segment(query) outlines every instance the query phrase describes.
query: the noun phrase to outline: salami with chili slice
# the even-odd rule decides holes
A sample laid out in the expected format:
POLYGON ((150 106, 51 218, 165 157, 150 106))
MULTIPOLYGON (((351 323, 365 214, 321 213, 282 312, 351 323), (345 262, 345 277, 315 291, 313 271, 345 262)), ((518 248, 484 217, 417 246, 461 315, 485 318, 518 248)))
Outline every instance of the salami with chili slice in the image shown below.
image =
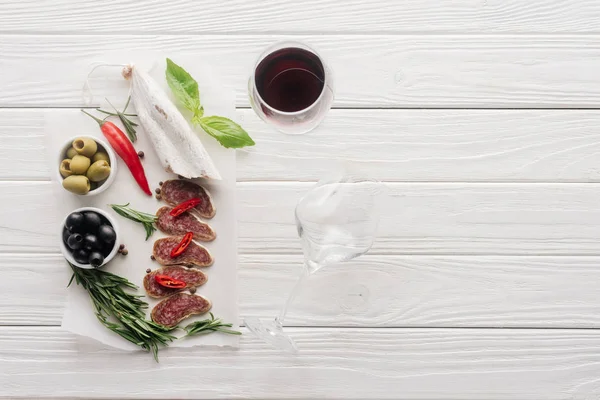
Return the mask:
POLYGON ((159 209, 156 213, 157 218, 155 224, 159 230, 168 235, 183 235, 188 232, 193 232, 195 240, 206 241, 206 242, 214 240, 217 237, 215 231, 207 224, 199 220, 196 216, 189 212, 185 212, 176 217, 171 216, 170 213, 173 208, 165 206, 159 209))
POLYGON ((183 320, 193 315, 198 315, 206 313, 211 309, 212 305, 210 301, 202 296, 183 293, 177 293, 159 302, 153 309, 151 313, 151 319, 156 323, 168 327, 173 327, 183 320))
POLYGON ((208 191, 201 186, 191 181, 175 179, 175 180, 166 180, 161 187, 161 198, 171 206, 176 206, 181 203, 196 198, 200 198, 200 203, 191 210, 190 211, 195 212, 201 217, 209 219, 215 215, 216 209, 213 204, 212 199, 208 191))
POLYGON ((181 242, 184 236, 173 236, 170 237, 159 239, 154 243, 153 250, 153 255, 157 261, 162 265, 184 265, 194 267, 206 267, 212 265, 214 261, 213 257, 206 248, 192 241, 182 254, 176 257, 172 258, 171 255, 172 250, 176 248, 181 242))
POLYGON ((157 298, 164 298, 184 290, 201 286, 207 282, 207 277, 204 273, 197 269, 192 269, 177 265, 167 266, 152 271, 144 276, 143 283, 145 290, 150 297, 157 298), (170 277, 176 280, 185 282, 186 286, 182 288, 169 288, 157 283, 155 277, 158 275, 162 275, 170 277))

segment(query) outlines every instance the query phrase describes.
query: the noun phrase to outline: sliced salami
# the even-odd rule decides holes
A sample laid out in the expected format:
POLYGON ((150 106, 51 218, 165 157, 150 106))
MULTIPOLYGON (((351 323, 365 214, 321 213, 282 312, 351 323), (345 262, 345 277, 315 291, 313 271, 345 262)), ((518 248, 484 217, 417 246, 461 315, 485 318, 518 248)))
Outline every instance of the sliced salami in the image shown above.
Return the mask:
POLYGON ((198 287, 206 283, 207 279, 206 275, 198 269, 192 269, 177 265, 172 266, 168 266, 157 269, 145 275, 143 282, 144 288, 149 296, 155 298, 164 298, 187 289, 198 287), (183 288, 168 288, 157 283, 155 279, 156 275, 165 275, 177 280, 185 282, 186 286, 183 288))
POLYGON ((164 182, 161 188, 161 197, 169 204, 173 206, 177 205, 185 201, 195 198, 201 198, 200 203, 192 210, 199 214, 202 218, 211 218, 216 214, 216 209, 213 204, 211 197, 207 190, 193 182, 186 180, 169 180, 164 182))
POLYGON ((202 246, 192 241, 185 251, 180 255, 174 258, 170 256, 172 250, 177 247, 183 238, 183 236, 173 236, 170 237, 159 239, 154 243, 153 250, 153 254, 156 260, 162 265, 181 265, 202 267, 206 267, 212 265, 214 260, 208 250, 202 246))
POLYGON ((216 237, 216 233, 209 225, 201 221, 194 215, 188 212, 186 212, 176 217, 171 216, 170 213, 173 208, 166 206, 160 208, 156 213, 157 218, 155 225, 164 233, 170 235, 183 235, 188 232, 194 232, 194 239, 202 241, 213 241, 216 237))
POLYGON ((183 293, 178 293, 159 302, 153 309, 151 313, 151 319, 156 323, 168 327, 173 327, 183 320, 193 315, 198 315, 206 313, 211 309, 212 305, 210 301, 202 296, 183 293))

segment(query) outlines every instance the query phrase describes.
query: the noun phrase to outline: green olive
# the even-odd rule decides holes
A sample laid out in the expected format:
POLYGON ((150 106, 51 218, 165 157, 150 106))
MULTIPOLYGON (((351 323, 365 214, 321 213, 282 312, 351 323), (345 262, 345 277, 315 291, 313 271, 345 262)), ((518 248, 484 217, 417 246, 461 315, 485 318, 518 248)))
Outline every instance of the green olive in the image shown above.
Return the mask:
POLYGON ((73 141, 73 146, 78 153, 87 157, 90 158, 96 153, 97 149, 97 143, 93 139, 84 137, 80 137, 73 141))
POLYGON ((91 165, 87 171, 86 175, 90 181, 95 182, 99 182, 105 179, 109 176, 111 169, 107 161, 103 160, 100 160, 95 162, 91 165))
POLYGON ((89 180, 86 176, 78 175, 71 175, 63 180, 63 187, 67 190, 73 193, 81 195, 87 194, 90 190, 90 184, 89 180))
POLYGON ((67 151, 66 153, 66 157, 69 159, 71 159, 76 155, 78 154, 74 147, 70 147, 67 151))
POLYGON ((62 177, 65 178, 73 174, 73 173, 70 168, 71 160, 69 159, 63 159, 59 167, 59 170, 62 177))
POLYGON ((105 160, 110 166, 110 159, 107 153, 103 151, 97 151, 92 158, 92 163, 94 163, 101 160, 105 160))
POLYGON ((81 175, 85 174, 89 167, 90 167, 90 163, 91 163, 89 158, 82 155, 77 155, 71 160, 70 167, 70 168, 73 174, 81 175))

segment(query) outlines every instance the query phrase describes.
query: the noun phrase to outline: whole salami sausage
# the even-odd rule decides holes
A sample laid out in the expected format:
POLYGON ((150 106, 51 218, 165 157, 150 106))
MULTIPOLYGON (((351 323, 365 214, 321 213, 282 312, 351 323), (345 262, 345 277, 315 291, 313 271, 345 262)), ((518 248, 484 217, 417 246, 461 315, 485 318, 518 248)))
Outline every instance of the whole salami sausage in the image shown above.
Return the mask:
POLYGON ((212 305, 210 301, 202 296, 183 293, 178 293, 159 302, 153 309, 151 313, 151 319, 156 323, 168 327, 174 327, 181 321, 193 315, 197 315, 206 313, 211 309, 212 305))
POLYGON ((183 238, 182 236, 173 236, 170 237, 159 239, 154 243, 153 250, 153 254, 156 260, 162 265, 181 265, 201 267, 206 267, 212 265, 214 261, 212 256, 206 248, 192 241, 185 251, 180 255, 174 258, 171 258, 171 251, 178 246, 183 238))
POLYGON ((157 269, 145 275, 143 282, 144 288, 149 296, 155 298, 163 298, 187 289, 198 287, 206 283, 207 279, 206 275, 198 269, 192 269, 177 265, 168 266, 157 269), (168 288, 156 282, 155 277, 158 275, 163 275, 186 283, 186 286, 182 288, 168 288))
POLYGON ((194 239, 202 241, 213 241, 216 237, 216 233, 209 225, 201 221, 195 216, 187 211, 176 217, 171 216, 170 213, 173 208, 166 206, 160 208, 156 213, 157 218, 155 225, 164 233, 170 235, 183 235, 188 232, 193 232, 194 236, 194 239))
POLYGON ((199 204, 194 208, 192 210, 198 213, 201 217, 209 219, 215 215, 216 209, 213 204, 211 196, 207 190, 193 182, 186 180, 169 180, 165 181, 161 187, 161 197, 169 204, 174 206, 186 201, 196 198, 201 200, 199 204))

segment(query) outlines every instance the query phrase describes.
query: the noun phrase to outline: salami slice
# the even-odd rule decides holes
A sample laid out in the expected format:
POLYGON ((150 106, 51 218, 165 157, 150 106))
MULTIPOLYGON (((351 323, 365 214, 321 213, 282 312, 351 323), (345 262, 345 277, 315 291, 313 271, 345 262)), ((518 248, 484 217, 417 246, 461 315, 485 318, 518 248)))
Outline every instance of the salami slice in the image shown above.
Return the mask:
POLYGON ((182 202, 195 198, 200 198, 201 202, 193 210, 198 213, 201 217, 209 219, 215 215, 216 211, 210 195, 207 190, 193 182, 186 180, 169 180, 164 182, 161 188, 161 197, 169 204, 173 206, 180 204, 182 202))
POLYGON ((206 283, 207 279, 206 275, 202 272, 196 269, 192 269, 177 265, 172 266, 168 266, 157 269, 145 275, 143 282, 144 288, 149 296, 155 298, 163 298, 187 289, 200 286, 206 283), (155 275, 165 275, 175 279, 186 283, 185 288, 168 288, 158 284, 155 280, 155 275))
POLYGON ((173 208, 166 206, 160 208, 156 213, 157 218, 155 225, 164 233, 170 235, 183 235, 188 232, 194 232, 194 239, 202 241, 213 241, 216 237, 216 233, 209 225, 201 221, 194 215, 188 212, 186 212, 176 217, 172 217, 170 213, 173 208))
POLYGON ((171 258, 170 253, 180 243, 184 236, 173 236, 170 237, 159 239, 154 243, 153 250, 153 254, 156 260, 162 265, 181 265, 202 267, 206 267, 212 265, 214 260, 208 250, 202 246, 192 241, 185 251, 180 255, 174 258, 171 258))
POLYGON ((183 293, 178 293, 159 302, 153 309, 151 313, 151 319, 156 323, 168 327, 176 326, 178 323, 192 315, 198 315, 206 313, 211 309, 212 305, 210 301, 202 296, 183 293))

